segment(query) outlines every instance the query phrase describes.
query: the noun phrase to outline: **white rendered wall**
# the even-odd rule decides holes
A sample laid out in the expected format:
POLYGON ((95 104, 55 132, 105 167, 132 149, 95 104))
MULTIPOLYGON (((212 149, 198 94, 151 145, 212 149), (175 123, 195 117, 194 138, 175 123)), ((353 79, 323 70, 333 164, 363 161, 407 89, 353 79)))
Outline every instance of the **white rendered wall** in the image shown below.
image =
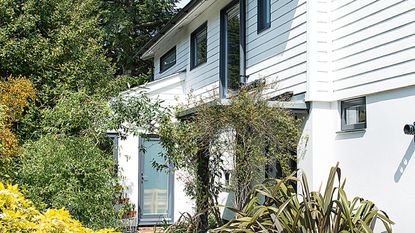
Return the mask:
POLYGON ((139 138, 131 135, 124 140, 119 139, 118 146, 119 144, 119 156, 118 160, 119 164, 120 172, 124 179, 123 181, 123 185, 128 188, 125 192, 130 200, 131 203, 135 204, 136 209, 139 205, 139 189, 138 191, 139 183, 138 179, 139 175, 139 153, 138 146, 139 138))
POLYGON ((347 179, 346 190, 349 197, 360 196, 375 202, 379 208, 386 211, 392 220, 396 222, 393 232, 406 233, 413 233, 413 209, 415 205, 415 161, 413 157, 415 152, 414 138, 403 133, 403 125, 415 122, 415 86, 367 95, 367 127, 366 131, 346 132, 340 132, 340 117, 338 102, 324 103, 313 103, 310 115, 302 135, 310 134, 308 150, 302 158, 299 152, 299 166, 305 170, 311 183, 313 190, 318 190, 321 184, 325 183, 330 167, 339 161, 342 171, 342 177, 347 179))

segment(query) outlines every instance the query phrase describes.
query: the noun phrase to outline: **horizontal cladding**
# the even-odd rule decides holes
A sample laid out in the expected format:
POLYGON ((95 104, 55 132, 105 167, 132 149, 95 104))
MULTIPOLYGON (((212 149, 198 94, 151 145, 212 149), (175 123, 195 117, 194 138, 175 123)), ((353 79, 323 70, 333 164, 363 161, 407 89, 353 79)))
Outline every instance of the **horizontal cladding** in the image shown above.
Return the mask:
POLYGON ((247 8, 247 74, 249 77, 248 81, 252 81, 260 78, 267 78, 267 83, 274 82, 276 83, 270 93, 278 93, 288 91, 293 91, 298 93, 306 91, 307 67, 307 26, 306 22, 307 18, 307 2, 303 0, 293 0, 289 1, 277 0, 273 0, 271 6, 271 27, 268 29, 258 34, 256 22, 257 20, 257 0, 249 0, 247 8))
MULTIPOLYGON (((411 80, 405 77, 415 74, 415 6, 414 1, 402 0, 391 0, 385 1, 371 0, 369 1, 337 1, 333 2, 333 10, 332 14, 337 17, 332 19, 333 32, 332 37, 333 42, 332 46, 333 50, 332 56, 333 82, 333 91, 341 97, 343 92, 353 94, 353 90, 359 90, 367 86, 367 90, 373 92, 387 90, 395 87, 389 85, 397 82, 390 82, 393 80, 411 80), (376 87, 376 90, 368 87, 376 87)), ((414 75, 412 81, 408 81, 407 85, 415 85, 415 77, 414 75)))
POLYGON ((172 44, 171 46, 167 47, 166 51, 162 51, 164 52, 156 55, 154 59, 154 80, 159 79, 163 77, 165 77, 182 70, 186 69, 187 65, 188 65, 189 53, 189 40, 186 38, 182 38, 180 42, 176 45, 172 44), (176 64, 164 72, 160 73, 160 57, 174 46, 176 46, 176 64))
MULTIPOLYGON (((219 90, 218 84, 219 80, 220 58, 220 11, 232 0, 220 1, 215 1, 209 8, 204 11, 204 15, 202 15, 208 23, 208 31, 207 62, 191 70, 188 69, 186 80, 186 90, 192 93, 192 97, 209 95, 208 93, 214 91, 218 92, 219 90)), ((202 20, 199 20, 200 22, 196 22, 196 20, 190 24, 189 34, 193 31, 202 20)))

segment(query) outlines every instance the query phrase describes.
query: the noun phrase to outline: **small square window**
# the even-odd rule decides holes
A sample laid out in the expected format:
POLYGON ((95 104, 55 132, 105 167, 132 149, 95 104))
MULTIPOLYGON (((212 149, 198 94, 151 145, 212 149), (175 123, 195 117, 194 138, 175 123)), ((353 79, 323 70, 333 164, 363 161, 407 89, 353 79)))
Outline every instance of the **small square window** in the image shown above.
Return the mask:
POLYGON ((259 33, 266 29, 270 28, 271 24, 271 5, 270 0, 258 0, 257 3, 257 32, 259 33))
POLYGON ((192 69, 206 62, 207 60, 207 23, 204 23, 204 24, 194 31, 191 35, 191 61, 190 68, 192 69))
POLYGON ((176 64, 176 47, 173 47, 173 48, 163 55, 160 59, 160 73, 161 73, 165 71, 170 68, 176 64))
POLYGON ((366 127, 366 101, 365 97, 361 97, 363 98, 359 98, 348 100, 342 101, 341 104, 341 130, 344 131, 360 129, 365 129, 366 127))

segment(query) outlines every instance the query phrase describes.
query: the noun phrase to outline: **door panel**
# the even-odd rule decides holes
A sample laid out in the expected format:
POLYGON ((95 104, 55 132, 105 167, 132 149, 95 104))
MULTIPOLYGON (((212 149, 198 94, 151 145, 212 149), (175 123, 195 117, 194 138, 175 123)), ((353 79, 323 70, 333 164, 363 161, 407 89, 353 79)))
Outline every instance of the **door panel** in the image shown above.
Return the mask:
POLYGON ((161 155, 164 151, 158 138, 143 138, 141 141, 141 156, 140 160, 141 164, 141 181, 140 192, 141 196, 140 201, 141 212, 140 215, 141 219, 140 223, 157 223, 164 219, 168 220, 172 219, 173 195, 173 177, 171 172, 162 171, 158 171, 153 167, 153 163, 164 164, 165 162, 161 155))

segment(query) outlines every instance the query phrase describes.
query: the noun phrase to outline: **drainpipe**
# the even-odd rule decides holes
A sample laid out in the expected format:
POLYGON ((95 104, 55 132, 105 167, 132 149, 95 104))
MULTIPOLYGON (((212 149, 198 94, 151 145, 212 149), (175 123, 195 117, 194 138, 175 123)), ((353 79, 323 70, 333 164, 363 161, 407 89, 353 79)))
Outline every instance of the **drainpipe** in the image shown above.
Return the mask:
POLYGON ((239 0, 240 12, 240 82, 241 86, 245 84, 246 84, 247 80, 246 71, 246 0, 239 0))

